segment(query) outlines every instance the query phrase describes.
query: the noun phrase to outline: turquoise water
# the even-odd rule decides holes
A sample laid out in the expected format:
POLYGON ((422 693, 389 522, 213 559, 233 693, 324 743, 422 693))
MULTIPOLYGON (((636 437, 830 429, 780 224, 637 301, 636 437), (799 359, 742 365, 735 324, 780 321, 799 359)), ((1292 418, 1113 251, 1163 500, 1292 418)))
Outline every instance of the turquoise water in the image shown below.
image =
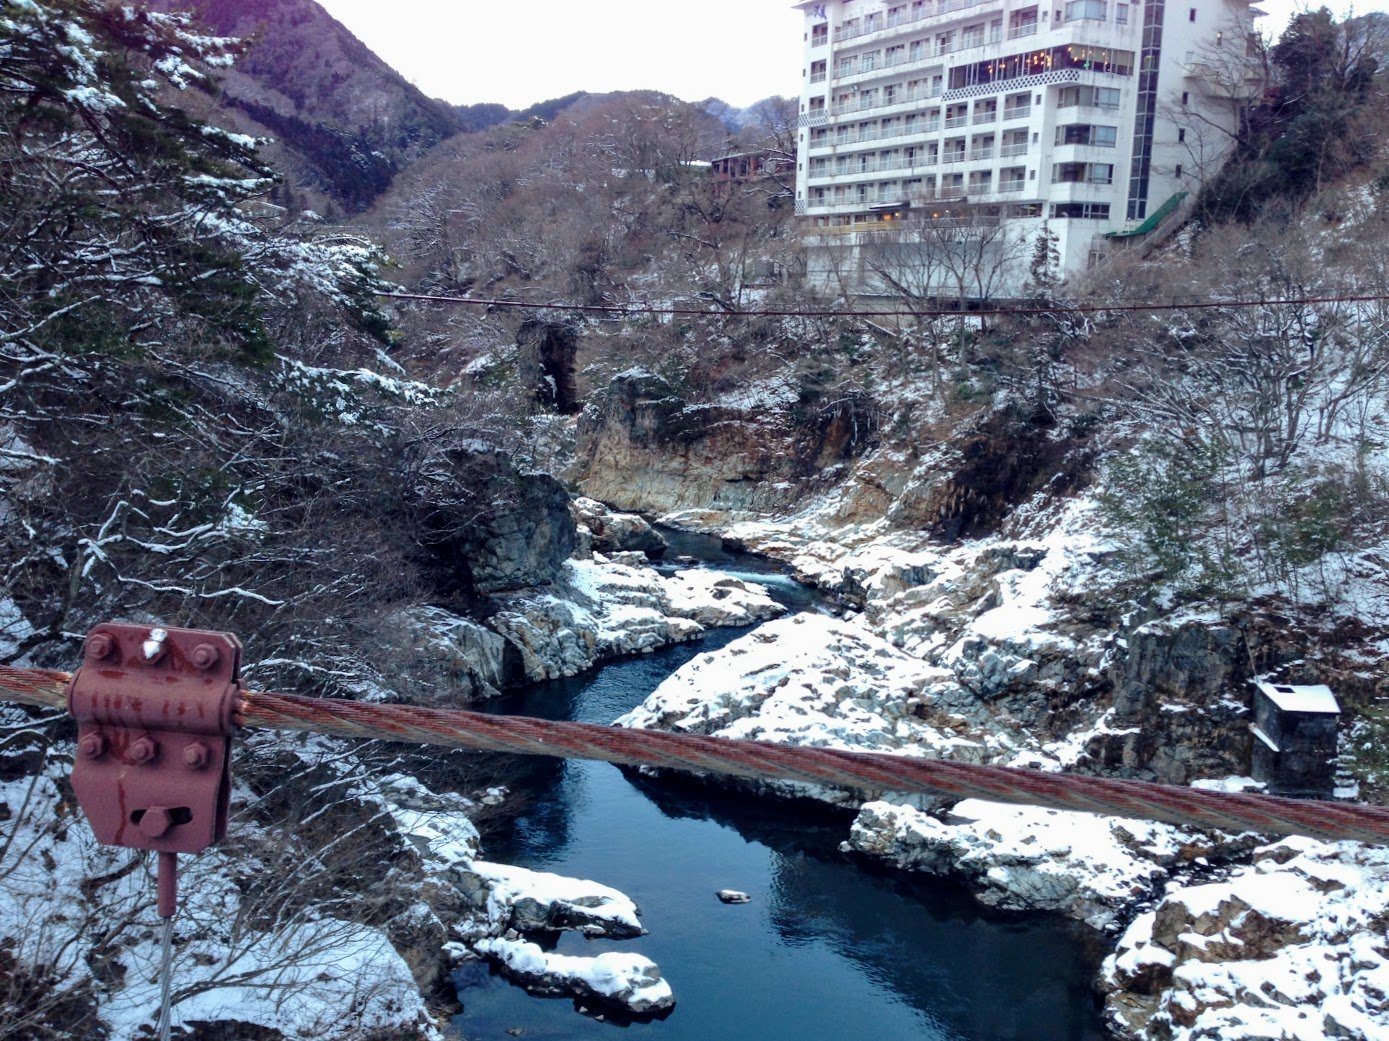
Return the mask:
MULTIPOLYGON (((578 1013, 572 1000, 534 998, 477 965, 456 978, 463 1010, 455 1024, 469 1041, 500 1041, 515 1036, 536 1039, 607 1037, 619 1028, 634 1041, 843 1041, 854 1038, 956 1041, 1094 1041, 1106 1037, 1090 987, 1095 962, 1069 923, 1051 916, 989 914, 956 886, 876 870, 836 849, 848 830, 849 817, 686 784, 653 781, 606 764, 527 760, 521 785, 525 807, 487 839, 488 858, 595 880, 622 890, 639 903, 649 936, 629 941, 589 941, 567 934, 557 939, 560 952, 595 954, 608 949, 637 951, 656 961, 676 992, 677 1006, 666 1020, 630 1024, 578 1013), (747 891, 751 904, 723 906, 713 894, 724 887, 747 891)), ((492 707, 499 712, 607 723, 639 702, 666 676, 692 657, 736 639, 740 631, 722 631, 703 641, 609 664, 586 677, 535 686, 492 707)), ((737 558, 717 561, 722 568, 762 573, 765 567, 737 558)), ((798 608, 811 604, 804 592, 790 591, 798 608)), ((716 543, 697 555, 715 556, 716 543)))

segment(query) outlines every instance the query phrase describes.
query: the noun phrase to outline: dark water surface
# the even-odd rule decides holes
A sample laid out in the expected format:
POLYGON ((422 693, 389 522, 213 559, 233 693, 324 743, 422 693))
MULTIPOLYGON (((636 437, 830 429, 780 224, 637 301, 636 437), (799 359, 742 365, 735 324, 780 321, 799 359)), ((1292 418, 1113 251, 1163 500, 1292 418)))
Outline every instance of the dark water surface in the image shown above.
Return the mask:
MULTIPOLYGON (((675 991, 677 1007, 665 1021, 625 1025, 577 1014, 571 999, 536 999, 478 966, 465 968, 457 977, 463 1012, 455 1021, 468 1041, 507 1041, 513 1028, 529 1039, 613 1038, 615 1029, 635 1041, 897 1041, 1097 1041, 1105 1036, 1090 986, 1095 964, 1068 922, 1052 916, 988 914, 955 886, 878 872, 838 852, 850 818, 702 788, 649 781, 607 764, 526 760, 523 811, 487 840, 487 858, 594 880, 616 887, 637 901, 650 936, 628 941, 591 941, 565 934, 557 949, 574 954, 628 949, 656 960, 675 991), (751 904, 724 906, 713 895, 720 888, 740 889, 752 895, 751 904)), ((584 677, 534 686, 492 707, 497 711, 606 724, 638 703, 668 675, 694 656, 735 640, 742 631, 721 631, 702 641, 612 663, 584 677)), ((697 555, 724 569, 770 580, 799 609, 813 604, 806 592, 780 588, 764 564, 719 552, 717 542, 682 539, 673 551, 697 555)))

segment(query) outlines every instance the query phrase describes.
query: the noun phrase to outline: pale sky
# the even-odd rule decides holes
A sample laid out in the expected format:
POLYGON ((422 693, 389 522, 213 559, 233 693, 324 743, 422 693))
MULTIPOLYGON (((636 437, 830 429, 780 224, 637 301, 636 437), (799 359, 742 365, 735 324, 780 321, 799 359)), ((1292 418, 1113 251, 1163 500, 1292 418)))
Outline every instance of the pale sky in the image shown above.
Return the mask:
POLYGON ((426 94, 457 104, 499 102, 515 109, 580 90, 598 92, 653 88, 691 102, 714 96, 742 107, 773 94, 799 94, 803 16, 785 0, 516 0, 319 0, 323 7, 426 94))
MULTIPOLYGON (((337 19, 426 94, 458 104, 498 102, 515 109, 580 90, 595 92, 653 88, 691 102, 714 96, 742 107, 773 94, 799 94, 802 55, 802 16, 785 0, 516 0, 318 0, 337 19)), ((1257 5, 1269 15, 1256 23, 1265 32, 1282 32, 1294 10, 1320 6, 1316 0, 1265 0, 1257 5)), ((1387 9, 1389 0, 1328 0, 1327 5, 1338 15, 1387 9)))

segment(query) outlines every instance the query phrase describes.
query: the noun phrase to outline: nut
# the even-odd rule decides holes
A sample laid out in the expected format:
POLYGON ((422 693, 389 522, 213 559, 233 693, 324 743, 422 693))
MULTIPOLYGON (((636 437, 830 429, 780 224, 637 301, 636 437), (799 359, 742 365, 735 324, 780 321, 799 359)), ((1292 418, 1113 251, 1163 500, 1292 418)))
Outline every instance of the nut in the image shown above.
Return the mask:
POLYGON ((221 655, 217 647, 211 644, 204 643, 196 646, 192 654, 192 662, 198 669, 206 671, 214 668, 219 663, 221 655))
POLYGON ((79 743, 79 751, 85 757, 91 759, 97 759, 103 756, 107 750, 108 744, 106 737, 99 733, 92 733, 83 737, 79 743))
POLYGON ((212 752, 207 745, 201 742, 194 742, 185 747, 183 753, 183 760, 186 766, 195 770, 202 769, 207 766, 212 752))
POLYGON ((158 747, 155 741, 148 737, 140 737, 130 744, 127 751, 130 759, 136 763, 143 764, 148 763, 156 757, 158 751, 158 747))
POLYGON ((86 643, 86 655, 88 659, 95 661, 103 660, 109 657, 115 649, 115 641, 108 633, 96 633, 89 637, 86 643))

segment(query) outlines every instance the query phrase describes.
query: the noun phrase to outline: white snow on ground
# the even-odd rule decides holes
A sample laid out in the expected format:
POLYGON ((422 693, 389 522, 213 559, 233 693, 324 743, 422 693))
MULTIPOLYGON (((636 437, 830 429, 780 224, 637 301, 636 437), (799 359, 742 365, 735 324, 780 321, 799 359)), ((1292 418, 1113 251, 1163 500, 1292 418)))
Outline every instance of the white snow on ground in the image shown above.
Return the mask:
POLYGON ((663 522, 716 531, 754 551, 785 562, 802 579, 825 590, 862 598, 864 627, 909 654, 952 670, 966 688, 988 698, 1010 689, 1065 689, 1074 685, 1078 668, 1097 675, 1114 651, 1099 634, 1081 634, 1053 604, 1058 594, 1080 595, 1106 576, 1105 561, 1114 548, 1098 535, 1093 504, 1081 500, 1064 505, 1035 539, 996 538, 952 546, 933 545, 921 535, 881 531, 880 526, 828 527, 812 513, 786 521, 731 521, 712 514, 688 512, 662 517, 663 522))
POLYGON ((520 940, 490 939, 478 942, 474 947, 480 952, 497 959, 509 974, 518 978, 532 989, 547 993, 580 993, 617 1003, 638 1014, 664 1011, 674 1006, 675 1000, 669 984, 662 978, 658 967, 648 959, 636 954, 609 952, 592 957, 569 956, 545 952, 536 944, 520 940))
MULTIPOLYGON (((332 917, 288 910, 269 927, 259 916, 270 910, 277 887, 264 883, 243 887, 246 865, 238 862, 235 845, 180 859, 181 912, 175 921, 175 1025, 201 1019, 224 1020, 232 1009, 238 1021, 273 1027, 292 1039, 340 1038, 353 1031, 409 1027, 425 1038, 439 1037, 409 968, 381 931, 332 917), (272 900, 258 911, 257 901, 272 900)), ((59 783, 69 767, 55 758, 38 776, 0 783, 0 802, 14 814, 0 843, 0 934, 19 944, 12 952, 23 964, 52 966, 53 989, 91 988, 112 1041, 127 1041, 150 1029, 158 1012, 158 922, 153 905, 153 859, 135 852, 98 846, 85 822, 73 819, 59 783), (75 940, 87 930, 116 927, 117 944, 99 977, 75 940), (118 928, 127 918, 146 927, 118 928)))
POLYGON ((1183 1041, 1216 1038, 1226 1041, 1321 1041, 1325 1038, 1352 1038, 1371 1041, 1389 1038, 1389 946, 1384 925, 1389 919, 1389 851, 1348 842, 1330 844, 1290 838, 1257 851, 1256 862, 1224 882, 1175 888, 1151 912, 1134 919, 1103 968, 1102 982, 1109 991, 1108 1014, 1142 1036, 1183 1041))

